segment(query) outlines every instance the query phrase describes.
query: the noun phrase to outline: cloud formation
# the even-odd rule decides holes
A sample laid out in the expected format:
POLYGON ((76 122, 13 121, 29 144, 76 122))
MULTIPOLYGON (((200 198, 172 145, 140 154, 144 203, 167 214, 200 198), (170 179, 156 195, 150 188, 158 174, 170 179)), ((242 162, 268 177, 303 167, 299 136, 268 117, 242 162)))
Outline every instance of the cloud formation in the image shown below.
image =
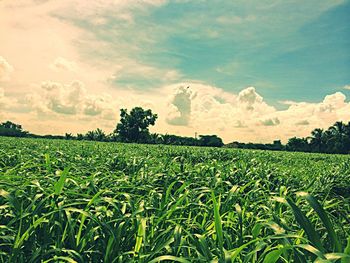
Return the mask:
POLYGON ((191 107, 192 99, 195 97, 195 93, 191 91, 189 87, 180 86, 179 88, 175 90, 175 93, 171 96, 169 105, 170 109, 170 110, 167 117, 167 123, 171 125, 186 126, 188 125, 191 117, 191 107))
POLYGON ((41 92, 31 94, 27 96, 27 100, 34 110, 35 110, 40 114, 48 114, 53 113, 67 115, 79 115, 92 116, 104 119, 116 119, 116 108, 114 108, 115 104, 112 100, 111 97, 105 94, 101 95, 93 95, 88 93, 83 83, 79 81, 74 81, 69 84, 64 84, 50 81, 48 82, 43 82, 40 87, 41 88, 41 92))
POLYGON ((199 83, 188 82, 165 86, 153 93, 141 93, 133 91, 119 92, 119 95, 95 94, 89 91, 82 82, 74 81, 68 84, 49 81, 42 83, 26 96, 26 101, 19 101, 5 95, 4 89, 0 89, 0 110, 9 116, 20 117, 31 116, 31 121, 27 123, 25 118, 21 123, 29 130, 41 128, 41 132, 58 131, 70 131, 69 128, 74 126, 76 131, 83 131, 88 127, 102 127, 112 131, 118 121, 120 108, 131 108, 137 106, 148 108, 159 115, 156 126, 152 127, 152 131, 162 133, 175 133, 180 135, 191 136, 195 134, 216 134, 223 138, 225 142, 237 141, 270 142, 277 138, 285 142, 289 138, 295 136, 308 136, 315 127, 326 128, 335 122, 341 120, 346 122, 350 120, 350 104, 343 93, 338 92, 325 96, 321 102, 290 102, 287 109, 280 110, 267 103, 254 87, 248 87, 237 93, 227 92, 219 88, 199 83), (20 115, 13 110, 21 107, 30 111, 25 115, 20 115), (51 124, 45 128, 44 121, 51 124), (60 120, 54 122, 50 120, 60 120))
POLYGON ((338 120, 350 121, 350 103, 346 102, 346 98, 344 94, 340 92, 328 95, 320 103, 296 102, 288 102, 289 107, 285 110, 279 110, 265 102, 262 96, 258 93, 254 87, 249 87, 242 90, 237 94, 226 92, 219 88, 196 83, 189 83, 187 84, 180 84, 171 86, 171 89, 167 89, 169 93, 173 92, 169 97, 167 120, 168 125, 178 126, 181 125, 192 130, 191 132, 219 134, 227 140, 232 140, 236 138, 240 140, 263 141, 271 141, 274 139, 280 139, 285 140, 291 136, 307 136, 315 127, 328 127, 338 120))
POLYGON ((7 98, 5 96, 4 89, 0 87, 0 109, 4 109, 7 104, 7 98))
POLYGON ((0 81, 10 80, 10 75, 13 71, 14 70, 12 65, 9 64, 4 57, 0 56, 0 81))
POLYGON ((60 57, 59 57, 55 59, 55 60, 51 65, 50 63, 50 68, 55 71, 67 70, 68 71, 75 71, 77 70, 77 66, 75 62, 74 61, 70 61, 64 58, 60 57))
POLYGON ((218 134, 227 142, 234 140, 268 142, 279 138, 284 140, 292 136, 306 136, 314 127, 326 127, 338 120, 348 121, 350 109, 346 96, 350 85, 343 87, 347 77, 344 61, 336 57, 347 58, 343 53, 345 49, 338 45, 338 35, 330 35, 325 45, 318 45, 325 28, 312 26, 318 24, 322 25, 339 26, 339 34, 346 35, 341 22, 332 23, 328 20, 320 20, 326 11, 338 6, 342 1, 311 1, 303 4, 303 12, 299 12, 299 6, 277 1, 269 6, 263 1, 252 4, 241 1, 223 1, 223 8, 217 8, 216 2, 204 1, 131 0, 127 1, 103 0, 92 1, 80 0, 41 1, 29 0, 25 1, 0 1, 0 32, 6 36, 6 41, 0 41, 0 49, 4 57, 0 57, 0 116, 17 120, 29 130, 40 133, 73 132, 99 127, 112 130, 118 120, 118 112, 121 107, 128 108, 139 106, 150 108, 160 116, 153 131, 193 136, 195 132, 199 134, 218 134), (280 110, 266 100, 271 101, 282 100, 285 110, 280 110), (314 86, 328 95, 317 99, 314 86), (288 96, 282 95, 292 86, 297 88, 288 96), (335 85, 344 91, 331 94, 335 85), (320 78, 314 76, 320 72, 331 72, 320 78), (340 63, 333 64, 325 63, 329 58, 340 63), (220 88, 204 83, 216 83, 220 88), (250 83, 251 87, 237 90, 250 83), (41 83, 44 79, 55 80, 41 83), (306 103, 305 96, 312 101, 306 103), (335 67, 338 73, 332 74, 335 67))
POLYGON ((280 120, 277 118, 268 118, 270 119, 262 120, 261 123, 263 126, 276 126, 280 124, 280 120))

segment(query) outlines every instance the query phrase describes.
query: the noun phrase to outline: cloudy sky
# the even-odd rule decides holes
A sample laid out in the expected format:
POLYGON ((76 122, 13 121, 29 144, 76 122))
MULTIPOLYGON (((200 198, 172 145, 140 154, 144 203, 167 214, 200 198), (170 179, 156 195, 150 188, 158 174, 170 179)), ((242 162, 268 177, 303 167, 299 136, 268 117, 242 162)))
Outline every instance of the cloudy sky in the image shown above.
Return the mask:
POLYGON ((156 126, 152 128, 153 132, 194 136, 195 132, 199 134, 217 134, 227 142, 235 140, 246 142, 268 142, 278 138, 284 141, 293 136, 307 136, 315 127, 327 127, 339 120, 350 121, 350 1, 342 0, 192 0, 0 0, 0 121, 10 120, 23 125, 25 129, 38 134, 58 134, 84 132, 99 127, 108 132, 112 131, 119 119, 119 108, 131 108, 135 106, 150 108, 159 115, 156 126))

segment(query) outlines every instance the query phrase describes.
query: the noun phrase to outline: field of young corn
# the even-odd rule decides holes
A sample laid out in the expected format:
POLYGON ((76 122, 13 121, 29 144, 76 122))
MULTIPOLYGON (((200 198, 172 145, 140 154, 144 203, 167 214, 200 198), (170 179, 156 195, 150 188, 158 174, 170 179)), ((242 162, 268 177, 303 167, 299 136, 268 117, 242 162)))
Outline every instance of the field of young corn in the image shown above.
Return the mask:
POLYGON ((0 262, 229 262, 350 262, 350 156, 206 148, 68 141, 0 138, 0 262))

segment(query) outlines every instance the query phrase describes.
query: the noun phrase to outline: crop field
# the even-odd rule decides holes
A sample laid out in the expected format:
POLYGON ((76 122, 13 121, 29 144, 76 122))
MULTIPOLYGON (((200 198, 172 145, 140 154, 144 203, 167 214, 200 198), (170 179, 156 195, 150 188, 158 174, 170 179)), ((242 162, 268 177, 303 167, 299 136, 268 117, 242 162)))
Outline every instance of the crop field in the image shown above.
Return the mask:
POLYGON ((190 147, 154 145, 145 145, 54 140, 0 138, 0 262, 230 262, 350 262, 350 156, 333 155, 190 147))

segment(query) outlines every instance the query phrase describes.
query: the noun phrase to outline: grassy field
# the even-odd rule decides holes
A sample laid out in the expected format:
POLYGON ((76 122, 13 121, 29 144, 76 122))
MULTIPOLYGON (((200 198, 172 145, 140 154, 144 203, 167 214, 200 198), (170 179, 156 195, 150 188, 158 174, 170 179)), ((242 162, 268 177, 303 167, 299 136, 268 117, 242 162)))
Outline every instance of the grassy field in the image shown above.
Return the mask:
POLYGON ((350 156, 205 148, 67 141, 0 138, 0 262, 162 262, 289 262, 350 262, 350 156))

